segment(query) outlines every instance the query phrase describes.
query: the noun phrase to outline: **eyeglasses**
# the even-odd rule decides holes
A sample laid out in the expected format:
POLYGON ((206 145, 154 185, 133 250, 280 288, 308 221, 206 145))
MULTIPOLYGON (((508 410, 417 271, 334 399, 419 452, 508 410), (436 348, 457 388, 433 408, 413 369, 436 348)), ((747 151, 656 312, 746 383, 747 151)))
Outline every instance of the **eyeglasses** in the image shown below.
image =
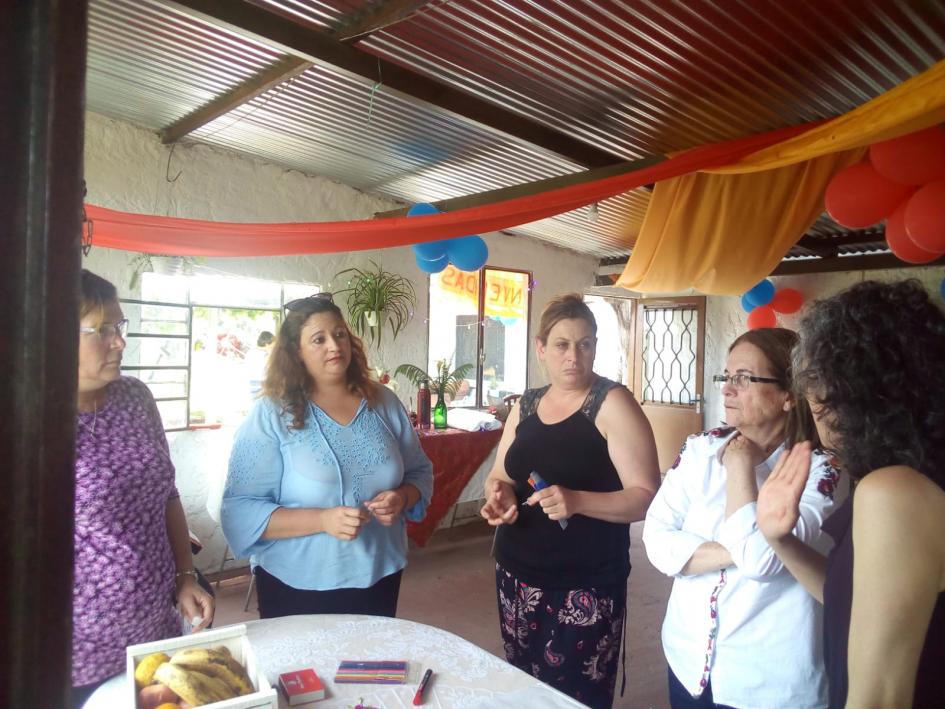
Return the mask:
POLYGON ((333 304, 333 294, 330 292, 320 292, 303 298, 295 299, 285 303, 284 308, 286 312, 290 312, 300 309, 308 303, 326 303, 333 304))
POLYGON ((762 377, 741 373, 727 375, 714 375, 712 379, 717 388, 721 390, 724 385, 730 382, 733 387, 737 390, 744 390, 748 389, 751 383, 766 383, 781 384, 780 380, 768 377, 762 377))
POLYGON ((104 323, 97 327, 80 327, 79 332, 83 334, 97 334, 103 342, 112 342, 117 337, 124 338, 126 333, 129 320, 123 319, 114 324, 104 323))

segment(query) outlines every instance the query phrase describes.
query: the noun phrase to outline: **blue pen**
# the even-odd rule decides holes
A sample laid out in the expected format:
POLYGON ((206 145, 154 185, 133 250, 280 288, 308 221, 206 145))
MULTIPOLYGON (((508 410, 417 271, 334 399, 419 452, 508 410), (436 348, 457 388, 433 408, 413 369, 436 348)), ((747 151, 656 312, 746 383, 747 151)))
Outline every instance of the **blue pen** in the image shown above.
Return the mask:
MULTIPOLYGON (((536 492, 549 487, 549 485, 537 472, 533 470, 528 477, 528 481, 531 486, 536 492)), ((562 519, 557 521, 562 529, 566 529, 568 525, 568 520, 562 519)))

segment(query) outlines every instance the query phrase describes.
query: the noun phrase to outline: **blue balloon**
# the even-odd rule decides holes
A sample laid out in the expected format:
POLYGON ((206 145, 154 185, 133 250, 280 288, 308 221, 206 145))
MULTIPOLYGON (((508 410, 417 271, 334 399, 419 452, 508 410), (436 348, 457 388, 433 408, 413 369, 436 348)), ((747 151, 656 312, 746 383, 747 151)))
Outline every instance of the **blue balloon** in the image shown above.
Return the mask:
POLYGON ((444 270, 449 265, 449 261, 448 257, 444 255, 439 259, 433 261, 420 258, 418 254, 416 257, 417 266, 423 271, 430 274, 438 273, 444 270))
POLYGON ((468 236, 454 239, 448 242, 447 252, 450 262, 458 269, 462 271, 477 271, 484 266, 488 258, 488 248, 481 236, 468 236))
MULTIPOLYGON (((427 242, 415 244, 412 247, 415 253, 419 258, 429 261, 437 261, 446 255, 448 240, 440 240, 442 241, 427 242)), ((408 209, 407 216, 421 216, 441 213, 437 207, 429 203, 416 203, 408 209)))
POLYGON ((496 319, 506 326, 511 326, 515 324, 519 318, 513 317, 501 316, 496 319))
POLYGON ((420 216, 440 213, 439 209, 432 204, 428 203, 416 203, 408 209, 407 216, 420 216))
POLYGON ((764 279, 747 292, 744 297, 755 307, 769 304, 775 296, 775 286, 770 280, 764 279))
POLYGON ((743 309, 746 313, 750 313, 755 307, 750 300, 748 293, 744 293, 741 298, 741 305, 743 309))
POLYGON ((418 258, 428 261, 436 261, 447 256, 448 240, 439 240, 441 241, 428 242, 413 244, 412 249, 418 258))

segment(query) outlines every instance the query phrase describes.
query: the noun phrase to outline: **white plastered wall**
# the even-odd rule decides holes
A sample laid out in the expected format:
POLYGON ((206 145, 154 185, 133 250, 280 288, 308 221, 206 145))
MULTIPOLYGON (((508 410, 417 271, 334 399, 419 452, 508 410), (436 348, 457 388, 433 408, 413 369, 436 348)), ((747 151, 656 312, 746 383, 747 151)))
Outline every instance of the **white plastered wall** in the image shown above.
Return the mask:
MULTIPOLYGON (((728 347, 735 338, 747 329, 747 314, 741 306, 740 297, 708 296, 706 311, 705 372, 704 384, 706 396, 706 403, 704 415, 704 428, 711 428, 720 424, 724 416, 721 393, 714 388, 710 377, 724 370, 728 347)), ((888 282, 911 278, 919 280, 934 298, 940 299, 940 286, 945 273, 945 268, 938 267, 864 271, 857 271, 777 277, 770 278, 777 288, 795 288, 803 294, 805 303, 832 295, 863 280, 873 280, 888 282)), ((778 316, 780 326, 796 330, 803 310, 796 314, 778 316)))
MULTIPOLYGON (((86 117, 85 168, 89 203, 129 212, 233 222, 294 222, 368 219, 380 212, 400 206, 388 198, 370 195, 322 177, 308 175, 217 148, 196 144, 180 144, 169 158, 170 147, 162 145, 154 133, 89 112, 86 117)), ((387 338, 382 351, 370 350, 371 364, 392 369, 403 362, 425 366, 427 354, 428 279, 416 266, 409 246, 390 249, 318 255, 255 258, 206 258, 203 265, 218 272, 277 281, 312 283, 332 290, 334 274, 348 267, 366 265, 372 258, 386 269, 411 279, 419 296, 414 319, 392 344, 387 338)), ((218 524, 206 511, 207 499, 218 495, 227 462, 233 429, 169 433, 171 452, 177 471, 177 483, 191 527, 206 546, 196 560, 201 570, 217 570, 226 545, 218 524)), ((536 283, 532 295, 531 332, 535 332, 541 307, 556 293, 585 290, 593 281, 597 259, 559 249, 529 238, 486 233, 490 266, 531 270, 536 283)), ((135 253, 94 247, 82 265, 115 283, 122 298, 138 296, 128 288, 135 253)), ((493 456, 489 457, 459 498, 460 502, 481 498, 482 483, 493 456)), ((544 381, 532 346, 529 356, 529 386, 536 386, 544 381)), ((410 396, 402 381, 402 399, 410 396)))

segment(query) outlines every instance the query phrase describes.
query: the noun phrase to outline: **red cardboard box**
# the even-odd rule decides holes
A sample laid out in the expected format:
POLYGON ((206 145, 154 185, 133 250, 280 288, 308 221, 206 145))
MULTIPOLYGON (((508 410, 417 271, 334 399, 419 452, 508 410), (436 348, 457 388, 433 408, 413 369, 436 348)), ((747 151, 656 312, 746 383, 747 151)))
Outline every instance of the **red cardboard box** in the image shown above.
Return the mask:
POLYGON ((301 670, 280 674, 279 683, 288 700, 290 706, 321 700, 325 698, 325 689, 324 685, 313 669, 306 668, 301 670))

